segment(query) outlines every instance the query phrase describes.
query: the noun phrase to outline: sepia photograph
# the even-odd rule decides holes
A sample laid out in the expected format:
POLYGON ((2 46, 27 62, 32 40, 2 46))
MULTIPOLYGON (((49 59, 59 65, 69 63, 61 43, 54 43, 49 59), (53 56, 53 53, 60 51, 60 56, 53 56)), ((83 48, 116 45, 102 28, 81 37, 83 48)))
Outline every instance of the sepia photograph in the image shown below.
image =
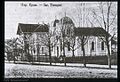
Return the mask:
POLYGON ((50 1, 52 2, 46 1, 4 1, 4 13, 5 13, 4 17, 5 21, 4 26, 5 31, 4 36, 5 36, 4 43, 5 47, 4 48, 4 78, 81 78, 79 79, 86 78, 84 79, 93 78, 104 78, 104 79, 108 78, 118 79, 117 72, 118 74, 117 67, 118 69, 117 62, 117 46, 118 42, 117 38, 118 32, 117 34, 118 28, 117 24, 118 22, 118 1, 106 1, 102 2, 102 1, 87 2, 81 1, 83 2, 77 1, 73 2, 67 1, 50 1))

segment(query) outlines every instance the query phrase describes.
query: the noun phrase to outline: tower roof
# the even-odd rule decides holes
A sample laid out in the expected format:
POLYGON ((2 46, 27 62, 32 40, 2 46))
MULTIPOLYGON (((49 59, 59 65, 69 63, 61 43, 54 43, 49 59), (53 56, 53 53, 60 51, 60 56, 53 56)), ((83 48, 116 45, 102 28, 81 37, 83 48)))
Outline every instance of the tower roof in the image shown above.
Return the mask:
POLYGON ((60 22, 63 24, 74 24, 71 18, 70 18, 66 16, 62 18, 61 17, 60 22))

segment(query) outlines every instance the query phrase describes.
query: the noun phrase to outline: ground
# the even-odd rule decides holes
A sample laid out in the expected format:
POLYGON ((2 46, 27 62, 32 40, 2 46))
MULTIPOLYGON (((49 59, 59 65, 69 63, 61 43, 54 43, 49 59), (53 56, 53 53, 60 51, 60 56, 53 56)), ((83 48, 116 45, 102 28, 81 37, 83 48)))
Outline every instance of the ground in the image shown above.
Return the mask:
POLYGON ((58 65, 56 66, 51 66, 47 65, 50 63, 46 63, 46 65, 39 65, 23 64, 17 64, 9 63, 5 63, 5 78, 18 78, 16 77, 21 78, 21 77, 24 78, 117 78, 117 66, 112 66, 113 69, 108 69, 106 65, 101 65, 87 64, 87 68, 83 67, 83 65, 81 64, 74 64, 68 63, 66 67, 65 67, 63 63, 62 64, 58 63, 60 64, 52 64, 54 65, 58 65))

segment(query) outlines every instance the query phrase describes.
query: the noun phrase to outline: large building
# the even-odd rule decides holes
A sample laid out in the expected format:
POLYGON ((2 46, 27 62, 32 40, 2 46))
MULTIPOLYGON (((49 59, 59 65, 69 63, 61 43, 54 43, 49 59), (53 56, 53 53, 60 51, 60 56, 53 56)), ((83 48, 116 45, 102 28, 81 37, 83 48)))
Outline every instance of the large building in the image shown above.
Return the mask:
MULTIPOLYGON (((86 38, 84 42, 85 44, 85 50, 86 56, 91 56, 106 55, 107 53, 107 48, 104 41, 102 39, 107 36, 110 36, 110 34, 106 32, 103 28, 99 27, 75 27, 75 25, 72 20, 68 17, 64 17, 59 20, 55 20, 54 28, 58 29, 59 31, 57 32, 61 32, 58 34, 62 34, 60 35, 62 36, 63 33, 62 33, 65 29, 65 35, 66 35, 65 38, 66 36, 65 40, 67 40, 67 44, 68 43, 65 48, 65 52, 66 56, 71 56, 73 55, 71 47, 75 44, 74 49, 75 47, 75 52, 74 50, 75 56, 83 56, 82 47, 80 43, 81 43, 81 39, 79 42, 78 39, 83 37, 83 35, 85 39, 86 38), (74 38, 76 39, 74 41, 73 37, 74 38), (73 38, 71 38, 72 36, 73 38)), ((61 37, 59 43, 58 44, 58 45, 54 47, 54 53, 55 51, 54 55, 56 55, 61 54, 62 50, 61 48, 60 50, 60 43, 62 43, 61 40, 63 37, 61 37)), ((111 44, 110 42, 110 46, 111 48, 111 44)))
MULTIPOLYGON (((63 44, 64 46, 64 50, 66 57, 79 56, 83 56, 83 50, 81 44, 81 39, 84 38, 84 41, 83 41, 85 45, 84 44, 85 52, 86 56, 94 56, 107 55, 107 48, 104 41, 102 39, 107 36, 110 36, 110 34, 105 31, 102 27, 76 27, 74 23, 71 18, 70 18, 66 16, 60 19, 61 20, 55 19, 53 23, 47 24, 27 24, 19 23, 17 33, 21 37, 23 37, 24 43, 24 45, 25 55, 29 55, 27 54, 37 57, 35 58, 36 60, 38 56, 43 55, 49 55, 48 46, 45 45, 48 45, 44 43, 47 43, 48 38, 49 37, 45 35, 50 35, 51 31, 53 34, 54 30, 56 33, 52 35, 55 35, 50 37, 56 37, 51 39, 51 41, 54 45, 54 39, 57 39, 56 43, 51 49, 52 56, 54 56, 58 57, 63 56, 63 44), (73 53, 74 51, 74 55, 73 53)), ((110 43, 110 54, 111 52, 111 41, 110 43)))

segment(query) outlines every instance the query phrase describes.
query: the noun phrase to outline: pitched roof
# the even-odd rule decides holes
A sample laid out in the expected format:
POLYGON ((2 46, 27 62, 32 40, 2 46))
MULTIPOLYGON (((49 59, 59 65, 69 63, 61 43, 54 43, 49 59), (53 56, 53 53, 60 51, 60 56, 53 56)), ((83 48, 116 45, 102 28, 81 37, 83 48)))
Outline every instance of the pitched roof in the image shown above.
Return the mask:
POLYGON ((102 28, 100 27, 77 27, 79 28, 75 28, 75 35, 78 36, 84 35, 87 36, 85 35, 90 36, 109 36, 111 35, 102 28))
POLYGON ((19 23, 18 27, 17 34, 19 34, 23 32, 23 33, 26 32, 48 32, 49 30, 48 25, 44 24, 45 25, 41 24, 27 24, 19 23))

